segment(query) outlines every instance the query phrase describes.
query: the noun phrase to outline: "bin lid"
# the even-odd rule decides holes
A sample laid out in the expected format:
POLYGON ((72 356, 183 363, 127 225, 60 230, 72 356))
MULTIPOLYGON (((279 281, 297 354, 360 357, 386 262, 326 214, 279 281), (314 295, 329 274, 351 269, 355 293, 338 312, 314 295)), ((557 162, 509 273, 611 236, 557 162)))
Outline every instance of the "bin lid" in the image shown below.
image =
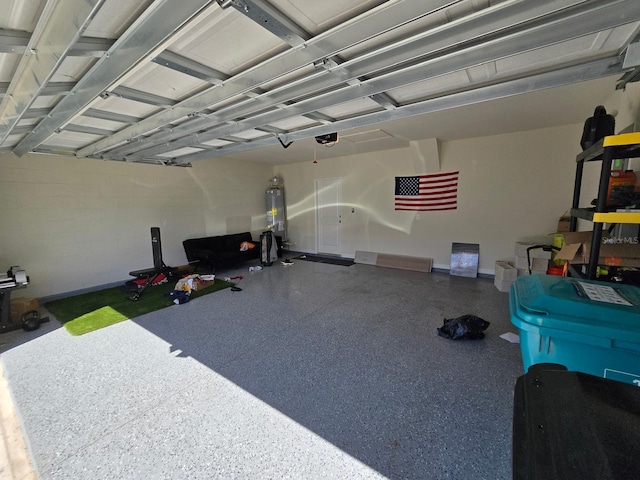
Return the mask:
POLYGON ((526 324, 533 326, 551 328, 607 338, 640 343, 640 288, 634 286, 601 282, 592 280, 544 275, 520 276, 512 286, 510 294, 510 307, 512 315, 512 323, 521 328, 526 328, 526 324))

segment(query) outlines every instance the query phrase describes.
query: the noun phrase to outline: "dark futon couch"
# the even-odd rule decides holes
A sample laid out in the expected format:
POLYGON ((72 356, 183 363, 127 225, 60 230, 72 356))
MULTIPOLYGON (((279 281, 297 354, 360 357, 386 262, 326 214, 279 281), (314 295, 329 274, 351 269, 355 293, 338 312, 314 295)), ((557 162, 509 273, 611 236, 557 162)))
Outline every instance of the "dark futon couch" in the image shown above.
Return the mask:
POLYGON ((259 243, 253 240, 250 232, 245 232, 241 233, 189 239, 182 241, 186 256, 190 264, 195 264, 198 269, 202 268, 210 270, 214 270, 218 268, 237 266, 248 260, 259 259, 260 255, 259 243), (240 249, 244 241, 254 245, 254 247, 243 251, 240 249))

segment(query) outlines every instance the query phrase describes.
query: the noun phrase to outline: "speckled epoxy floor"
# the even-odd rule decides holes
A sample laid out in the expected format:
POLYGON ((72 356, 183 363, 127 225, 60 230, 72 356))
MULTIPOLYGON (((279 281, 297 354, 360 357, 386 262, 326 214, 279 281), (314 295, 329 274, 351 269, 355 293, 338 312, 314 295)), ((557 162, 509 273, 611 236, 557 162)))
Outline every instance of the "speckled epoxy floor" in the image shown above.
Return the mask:
POLYGON ((358 265, 349 267, 300 261, 291 266, 275 265, 250 273, 247 265, 236 271, 218 272, 220 276, 242 273, 241 292, 221 291, 79 337, 72 337, 54 321, 31 334, 22 333, 4 342, 1 358, 40 479, 228 479, 232 478, 351 479, 511 479, 511 426, 513 387, 522 370, 519 347, 499 338, 505 331, 515 331, 509 320, 507 294, 496 291, 491 280, 460 278, 441 273, 426 274, 358 265), (456 342, 436 336, 443 319, 473 313, 491 322, 485 340, 456 342))

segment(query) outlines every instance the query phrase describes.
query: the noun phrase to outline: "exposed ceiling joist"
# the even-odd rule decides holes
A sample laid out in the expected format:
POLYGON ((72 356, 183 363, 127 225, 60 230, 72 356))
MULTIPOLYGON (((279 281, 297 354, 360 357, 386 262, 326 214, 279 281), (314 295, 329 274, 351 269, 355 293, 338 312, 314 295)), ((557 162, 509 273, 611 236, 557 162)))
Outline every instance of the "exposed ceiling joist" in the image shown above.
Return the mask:
POLYGON ((100 136, 107 136, 111 134, 111 130, 97 128, 95 127, 91 127, 83 125, 71 124, 65 125, 65 131, 67 131, 86 134, 100 136))
POLYGON ((5 29, 0 28, 0 53, 24 54, 29 43, 31 36, 29 32, 5 29))
MULTIPOLYGON (((113 46, 114 40, 94 37, 81 37, 69 48, 67 56, 92 56, 97 57, 102 55, 113 46)), ((32 35, 28 32, 18 30, 0 29, 0 53, 8 53, 21 55, 25 53, 32 35)))
POLYGON ((128 124, 133 124, 140 120, 140 118, 134 116, 102 110, 93 109, 89 108, 83 112, 83 116, 104 120, 128 124))
POLYGON ((50 108, 29 108, 24 114, 22 118, 23 120, 25 119, 29 119, 40 118, 45 116, 49 114, 51 110, 50 108))
POLYGON ((163 66, 205 81, 213 84, 218 85, 229 78, 229 76, 199 63, 169 51, 164 51, 152 59, 153 62, 163 66))
POLYGON ((216 149, 180 157, 180 162, 191 162, 228 155, 255 149, 278 145, 282 141, 287 143, 339 131, 344 131, 408 117, 499 99, 574 83, 577 79, 584 81, 610 76, 620 72, 620 63, 613 65, 609 58, 585 65, 576 66, 559 71, 544 73, 524 78, 456 93, 400 107, 396 109, 373 113, 356 118, 337 121, 329 126, 314 127, 282 136, 280 141, 273 137, 262 138, 238 145, 223 146, 216 149))
POLYGON ((333 123, 337 120, 336 119, 327 115, 317 112, 309 112, 304 114, 304 116, 325 125, 328 125, 333 123))
POLYGON ((31 36, 5 95, 0 103, 0 143, 4 142, 8 136, 46 84, 53 73, 65 58, 71 47, 82 34, 105 0, 69 0, 63 3, 51 0, 47 3, 34 32, 31 36))
POLYGON ((224 82, 224 88, 213 87, 190 97, 176 105, 172 110, 152 115, 135 125, 120 131, 108 138, 87 146, 78 151, 78 156, 90 156, 174 121, 201 111, 203 108, 223 102, 240 94, 252 91, 255 87, 284 76, 306 65, 311 64, 347 48, 379 35, 381 31, 388 31, 426 16, 442 7, 425 7, 424 3, 411 0, 398 0, 392 2, 388 2, 372 10, 311 39, 305 43, 305 48, 290 49, 236 75, 224 82))
POLYGON ((105 92, 100 96, 103 98, 117 97, 158 107, 165 108, 169 108, 176 104, 177 102, 169 98, 164 97, 146 92, 123 86, 119 86, 110 91, 105 92))
MULTIPOLYGON (((353 137, 375 124, 390 134, 373 142, 348 142, 330 151, 363 151, 367 148, 397 148, 404 142, 421 139, 429 118, 449 119, 456 113, 442 111, 460 106, 472 111, 488 113, 480 103, 493 100, 515 116, 515 104, 528 102, 526 118, 542 122, 560 102, 562 123, 583 123, 584 103, 612 101, 601 92, 606 86, 613 92, 616 74, 619 88, 638 78, 633 52, 640 32, 640 11, 635 0, 419 0, 299 0, 145 0, 141 3, 112 0, 42 0, 39 10, 34 4, 41 0, 7 0, 9 12, 0 29, 0 100, 0 107, 13 103, 15 91, 29 96, 16 117, 0 110, 0 151, 13 150, 18 156, 30 152, 177 166, 197 159, 231 155, 237 158, 279 162, 278 151, 296 141, 282 156, 291 161, 319 135, 348 130, 353 137), (48 32, 49 25, 65 26, 64 20, 54 20, 67 6, 84 1, 94 8, 64 34, 48 32), (48 36, 57 43, 50 58, 32 54, 32 46, 48 36), (519 95, 554 87, 548 98, 562 90, 565 95, 544 106, 545 94, 519 95), (37 80, 28 85, 19 83, 26 71, 37 80), (265 155, 248 151, 274 145, 265 155), (599 89, 599 95, 584 94, 590 87, 599 89), (28 8, 18 8, 21 1, 35 2, 28 8), (591 86, 561 87, 583 81, 591 86), (426 116, 420 121, 402 120, 417 115, 426 116), (540 106, 549 109, 543 117, 540 106), (586 100, 575 98, 581 91, 586 100)), ((491 111, 491 127, 462 120, 469 135, 513 130, 515 122, 503 122, 491 111)), ((443 136, 451 139, 444 122, 430 124, 443 136)), ((532 120, 520 121, 524 128, 534 128, 532 120)))
MULTIPOLYGON (((44 96, 63 95, 68 93, 72 90, 75 85, 75 82, 48 82, 40 88, 39 93, 40 96, 44 96)), ((0 82, 0 96, 4 96, 7 95, 10 85, 9 83, 5 82, 0 82)), ((23 116, 27 114, 28 110, 26 110, 23 116)))
MULTIPOLYGON (((575 38, 607 28, 619 21, 621 13, 626 14, 629 21, 640 20, 640 11, 628 4, 626 10, 613 9, 610 4, 619 2, 601 2, 597 15, 590 9, 575 7, 570 15, 564 15, 551 22, 534 22, 523 25, 512 33, 495 39, 487 35, 489 40, 483 43, 472 42, 469 47, 456 49, 448 54, 429 59, 403 69, 395 69, 393 73, 375 77, 356 86, 335 85, 330 92, 291 104, 285 108, 272 111, 209 129, 205 132, 155 146, 151 145, 140 152, 129 157, 134 158, 138 155, 153 155, 193 145, 196 143, 215 139, 220 135, 232 135, 245 130, 279 121, 294 115, 303 115, 320 110, 329 106, 341 104, 366 96, 376 95, 401 86, 418 82, 425 78, 439 76, 484 63, 493 59, 506 57, 557 43, 563 38, 575 38)), ((175 137, 181 135, 188 126, 175 128, 171 136, 175 137)), ((233 118, 222 118, 214 114, 216 123, 233 118)), ((149 142, 143 141, 136 146, 142 147, 149 142)))
POLYGON ((284 41, 292 47, 297 47, 304 44, 311 36, 282 13, 264 1, 258 0, 236 0, 232 1, 224 0, 217 0, 218 4, 223 8, 233 7, 240 13, 248 17, 256 23, 284 41))
MULTIPOLYGON (((143 14, 114 44, 107 54, 101 58, 77 84, 73 90, 73 96, 68 96, 56 106, 48 117, 29 135, 16 146, 14 152, 20 156, 38 146, 57 130, 85 108, 98 96, 155 49, 161 45, 186 23, 205 8, 212 0, 182 0, 178 3, 170 0, 156 0, 143 14)), ((84 0, 78 0, 81 4, 84 0)))

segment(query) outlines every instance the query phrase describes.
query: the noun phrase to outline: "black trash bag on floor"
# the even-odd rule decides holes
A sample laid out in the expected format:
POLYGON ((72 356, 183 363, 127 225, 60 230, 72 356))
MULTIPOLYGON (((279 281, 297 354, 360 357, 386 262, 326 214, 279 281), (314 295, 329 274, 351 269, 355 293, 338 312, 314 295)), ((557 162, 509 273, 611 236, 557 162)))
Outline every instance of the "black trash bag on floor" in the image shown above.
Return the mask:
POLYGON ((483 339, 485 335, 483 333, 491 323, 479 317, 472 315, 464 315, 459 317, 450 319, 445 319, 442 327, 438 328, 438 335, 442 337, 454 340, 465 339, 471 340, 476 339, 483 339))

